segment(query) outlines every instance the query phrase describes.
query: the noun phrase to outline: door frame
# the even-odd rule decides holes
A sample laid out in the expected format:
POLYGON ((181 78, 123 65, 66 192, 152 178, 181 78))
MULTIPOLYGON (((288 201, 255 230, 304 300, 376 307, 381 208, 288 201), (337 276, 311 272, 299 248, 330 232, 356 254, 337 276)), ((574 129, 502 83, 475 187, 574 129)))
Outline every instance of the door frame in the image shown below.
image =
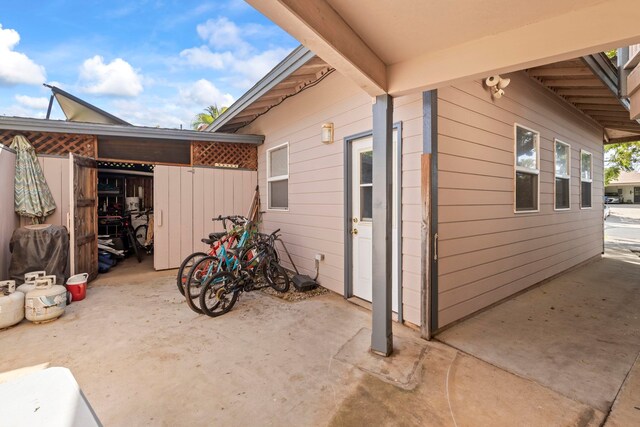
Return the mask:
MULTIPOLYGON (((343 153, 344 163, 343 167, 344 189, 344 298, 353 298, 353 243, 351 237, 352 224, 351 220, 353 211, 352 204, 352 168, 353 150, 352 142, 364 138, 373 136, 373 129, 346 136, 343 140, 343 153)), ((396 175, 393 179, 396 183, 397 201, 395 208, 398 222, 397 231, 397 239, 398 269, 396 273, 398 286, 398 298, 397 319, 398 323, 403 323, 403 307, 402 298, 403 294, 402 277, 402 174, 402 121, 393 124, 393 131, 397 132, 396 155, 396 175)))

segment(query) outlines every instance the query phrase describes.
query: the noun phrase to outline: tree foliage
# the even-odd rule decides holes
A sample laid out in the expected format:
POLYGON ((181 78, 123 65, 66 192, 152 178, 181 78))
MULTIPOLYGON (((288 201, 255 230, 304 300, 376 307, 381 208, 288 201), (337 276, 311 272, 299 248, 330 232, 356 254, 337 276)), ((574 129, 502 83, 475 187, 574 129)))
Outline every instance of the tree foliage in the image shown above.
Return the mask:
POLYGON ((219 108, 215 103, 205 108, 202 113, 197 114, 194 119, 191 125, 194 130, 201 130, 206 127, 213 123, 218 117, 226 111, 228 107, 224 106, 219 108))
POLYGON ((605 185, 609 185, 610 182, 618 178, 621 172, 626 171, 640 170, 640 142, 631 142, 629 143, 619 143, 607 145, 605 152, 605 172, 604 170, 605 185))

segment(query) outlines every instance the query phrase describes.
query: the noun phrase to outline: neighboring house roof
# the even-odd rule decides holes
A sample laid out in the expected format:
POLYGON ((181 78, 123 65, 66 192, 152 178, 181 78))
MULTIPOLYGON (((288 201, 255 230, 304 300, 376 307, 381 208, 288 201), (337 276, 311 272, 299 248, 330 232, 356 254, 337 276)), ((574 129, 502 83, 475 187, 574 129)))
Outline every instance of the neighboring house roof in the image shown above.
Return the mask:
POLYGON ((631 171, 633 172, 621 172, 619 176, 616 180, 610 182, 608 186, 632 185, 640 185, 640 172, 631 171))
POLYGON ((304 46, 300 46, 295 49, 280 63, 233 104, 208 127, 206 131, 212 131, 235 132, 240 128, 247 125, 261 115, 282 102, 287 98, 296 94, 303 90, 316 84, 334 70, 329 65, 304 46))
POLYGON ((526 70, 527 74, 538 81, 600 124, 604 128, 608 142, 628 142, 640 139, 640 123, 630 118, 629 107, 629 101, 619 96, 620 83, 617 69, 608 57, 601 53, 566 61, 559 62, 526 70))
MULTIPOLYGON (((45 84, 43 85, 51 89, 52 95, 56 98, 68 121, 77 122, 109 124, 126 125, 131 125, 131 124, 93 105, 55 86, 45 84)), ((49 118, 50 109, 47 114, 47 118, 49 118)))
POLYGON ((263 143, 265 137, 261 135, 249 135, 209 132, 199 132, 191 130, 157 128, 128 125, 101 124, 30 118, 0 116, 0 129, 4 130, 69 133, 103 136, 113 136, 133 138, 143 138, 169 140, 219 142, 259 145, 263 143))

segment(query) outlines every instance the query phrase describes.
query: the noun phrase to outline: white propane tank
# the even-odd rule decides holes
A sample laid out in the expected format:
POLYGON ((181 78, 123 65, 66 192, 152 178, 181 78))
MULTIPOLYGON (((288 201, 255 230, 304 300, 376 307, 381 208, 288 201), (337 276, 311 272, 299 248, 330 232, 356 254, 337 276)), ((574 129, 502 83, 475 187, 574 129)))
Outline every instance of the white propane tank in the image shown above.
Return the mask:
POLYGON ((46 276, 46 271, 34 271, 32 272, 25 273, 24 278, 24 283, 16 288, 17 290, 25 295, 30 291, 35 289, 35 281, 39 278, 46 276))
POLYGON ((17 291, 19 291, 26 295, 29 292, 36 288, 36 280, 41 279, 46 279, 51 281, 52 285, 56 285, 57 277, 53 275, 46 276, 44 271, 29 273, 25 274, 25 283, 17 287, 17 291))
POLYGON ((20 322, 24 317, 24 294, 20 292, 16 292, 15 283, 14 279, 0 282, 0 329, 6 328, 14 325, 20 322))
POLYGON ((50 275, 36 280, 36 288, 26 294, 25 303, 25 315, 27 319, 35 323, 39 323, 58 318, 64 313, 66 306, 67 298, 65 286, 54 285, 50 275))

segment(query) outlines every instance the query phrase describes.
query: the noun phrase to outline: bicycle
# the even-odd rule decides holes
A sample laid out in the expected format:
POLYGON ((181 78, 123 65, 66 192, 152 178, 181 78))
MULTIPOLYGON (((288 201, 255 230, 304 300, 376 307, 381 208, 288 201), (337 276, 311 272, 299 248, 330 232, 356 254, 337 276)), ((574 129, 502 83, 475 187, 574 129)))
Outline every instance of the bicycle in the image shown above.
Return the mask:
POLYGON ((260 240, 253 245, 237 253, 238 249, 231 249, 231 253, 237 255, 238 265, 233 271, 220 271, 211 276, 204 285, 199 297, 200 308, 203 313, 211 317, 218 317, 230 311, 238 299, 241 292, 249 292, 267 287, 271 287, 275 290, 283 293, 288 291, 290 284, 287 272, 276 260, 275 242, 278 238, 279 228, 265 238, 260 240), (257 281, 259 272, 263 277, 266 284, 260 285, 257 281), (254 252, 252 259, 247 259, 246 252, 254 252))
POLYGON ((136 219, 146 216, 147 223, 139 225, 135 228, 134 233, 135 238, 138 243, 138 247, 144 250, 147 254, 151 255, 153 252, 153 228, 149 238, 149 227, 153 227, 153 213, 152 209, 148 209, 136 215, 136 219))
MULTIPOLYGON (((246 218, 241 216, 229 216, 214 218, 213 221, 223 221, 223 226, 226 230, 226 220, 229 220, 234 226, 226 235, 213 244, 207 239, 203 239, 202 241, 210 244, 212 248, 207 256, 201 257, 195 261, 186 277, 184 284, 186 301, 188 306, 197 313, 202 314, 201 310, 197 303, 203 283, 214 273, 233 269, 237 266, 239 261, 235 253, 230 252, 233 248, 233 244, 237 242, 236 248, 242 248, 255 238, 256 233, 254 224, 246 218)), ((247 252, 244 256, 251 257, 251 253, 247 252)))

